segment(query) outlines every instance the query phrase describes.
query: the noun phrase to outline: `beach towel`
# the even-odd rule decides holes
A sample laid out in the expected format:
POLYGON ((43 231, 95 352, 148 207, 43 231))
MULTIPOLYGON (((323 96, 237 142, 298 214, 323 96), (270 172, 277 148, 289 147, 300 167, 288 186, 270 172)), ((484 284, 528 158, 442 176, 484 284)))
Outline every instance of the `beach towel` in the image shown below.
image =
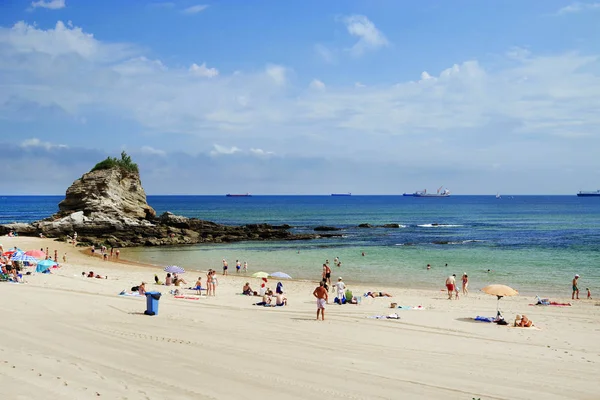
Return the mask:
POLYGON ((199 297, 189 296, 188 296, 177 295, 173 298, 180 299, 197 300, 199 300, 199 297))
POLYGON ((400 317, 395 313, 387 315, 379 315, 369 316, 366 318, 375 319, 400 319, 400 317))
POLYGON ((143 297, 138 293, 128 293, 124 291, 122 291, 122 292, 118 294, 121 296, 128 296, 139 297, 143 297))
POLYGON ((398 309, 405 310, 423 310, 426 309, 422 306, 421 305, 417 306, 404 306, 400 305, 402 306, 397 306, 398 309))
POLYGON ((488 322, 490 323, 495 321, 495 319, 494 317, 490 317, 476 316, 474 319, 475 321, 488 322))

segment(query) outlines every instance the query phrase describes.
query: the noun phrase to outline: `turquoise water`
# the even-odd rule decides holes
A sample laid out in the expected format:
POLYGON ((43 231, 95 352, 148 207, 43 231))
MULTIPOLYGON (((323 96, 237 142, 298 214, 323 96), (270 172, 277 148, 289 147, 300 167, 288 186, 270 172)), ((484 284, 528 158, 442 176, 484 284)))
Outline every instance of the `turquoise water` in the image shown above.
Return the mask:
MULTIPOLYGON (((221 259, 227 258, 231 273, 235 273, 235 260, 248 261, 250 271, 285 272, 299 279, 320 279, 323 261, 340 257, 342 268, 333 267, 333 274, 344 278, 345 282, 362 282, 380 285, 427 288, 442 288, 446 276, 455 272, 459 277, 464 271, 470 275, 472 290, 490 283, 509 284, 525 294, 555 294, 570 295, 571 278, 578 272, 582 288, 589 287, 596 293, 600 290, 600 198, 580 198, 574 196, 504 196, 501 200, 491 196, 455 196, 440 199, 393 196, 256 196, 245 198, 228 198, 224 196, 148 196, 148 202, 160 213, 166 211, 226 224, 266 223, 294 225, 294 232, 313 232, 314 226, 323 225, 339 227, 344 237, 306 241, 258 242, 212 245, 198 245, 174 248, 149 248, 123 249, 121 255, 126 258, 158 265, 177 264, 189 270, 221 269, 221 259), (392 223, 401 224, 402 228, 356 228, 361 222, 376 225, 392 223), (426 270, 428 262, 433 268, 426 270)), ((19 221, 27 222, 47 217, 56 211, 61 196, 8 196, 0 198, 0 223, 19 221)))
POLYGON ((340 257, 342 268, 332 267, 334 275, 342 276, 345 281, 420 288, 441 288, 448 274, 468 272, 474 290, 491 283, 507 284, 526 294, 570 294, 571 278, 579 272, 582 287, 600 288, 600 199, 580 198, 573 196, 516 196, 497 199, 493 196, 458 196, 442 199, 424 199, 395 196, 362 196, 340 197, 318 196, 257 196, 249 198, 227 198, 219 196, 195 197, 150 197, 149 201, 159 212, 169 209, 177 213, 228 224, 268 222, 273 224, 290 223, 296 232, 311 232, 315 226, 326 225, 342 228, 343 237, 302 242, 257 242, 165 248, 125 249, 122 254, 128 258, 160 265, 177 264, 191 270, 213 268, 221 272, 221 259, 227 258, 231 273, 235 273, 235 260, 248 261, 250 271, 285 272, 299 279, 320 279, 323 261, 340 257), (400 223, 402 228, 356 228, 361 222, 376 225, 400 223), (426 269, 427 264, 433 265, 431 270, 426 269))

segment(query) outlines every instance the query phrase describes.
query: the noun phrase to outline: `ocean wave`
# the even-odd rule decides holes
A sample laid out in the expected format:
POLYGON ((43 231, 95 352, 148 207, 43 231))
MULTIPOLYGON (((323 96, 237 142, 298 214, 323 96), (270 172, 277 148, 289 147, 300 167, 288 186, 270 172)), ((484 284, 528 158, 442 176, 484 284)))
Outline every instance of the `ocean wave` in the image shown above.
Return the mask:
POLYGON ((456 227, 461 227, 465 225, 453 224, 443 224, 433 223, 431 224, 421 224, 417 225, 418 227, 431 228, 437 228, 456 227))

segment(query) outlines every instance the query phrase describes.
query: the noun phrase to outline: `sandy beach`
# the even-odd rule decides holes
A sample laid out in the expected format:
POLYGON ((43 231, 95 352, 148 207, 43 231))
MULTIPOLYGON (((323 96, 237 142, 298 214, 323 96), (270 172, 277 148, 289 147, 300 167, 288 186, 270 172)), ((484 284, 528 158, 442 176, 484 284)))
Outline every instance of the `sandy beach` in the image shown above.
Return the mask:
MULTIPOLYGON (((169 294, 170 287, 153 285, 155 272, 164 281, 162 268, 107 261, 81 253, 79 248, 48 239, 1 237, 3 248, 56 249, 60 259, 66 251, 68 260, 55 273, 25 276, 26 284, 0 283, 0 300, 3 305, 3 332, 0 344, 0 399, 79 399, 92 398, 127 399, 221 399, 276 397, 280 399, 334 398, 353 399, 599 399, 597 380, 600 369, 600 309, 598 300, 576 300, 571 307, 531 306, 533 297, 502 298, 501 307, 508 322, 518 314, 527 314, 537 328, 516 328, 472 321, 473 316, 495 316, 496 298, 478 291, 449 302, 444 291, 349 285, 355 294, 373 290, 391 292, 394 298, 363 298, 361 305, 327 305, 325 321, 315 321, 316 307, 312 292, 317 282, 284 281, 289 306, 268 308, 251 305, 260 298, 238 295, 245 280, 258 289, 259 280, 240 276, 220 276, 216 297, 178 300, 169 294), (146 298, 119 296, 119 292, 140 284, 148 281, 148 289, 162 292, 158 316, 144 316, 146 298), (423 306, 425 310, 390 310, 391 301, 406 306, 423 306), (109 279, 82 278, 81 272, 93 270, 109 279), (396 312, 401 319, 373 319, 368 317, 396 312)), ((191 271, 184 276, 191 287, 198 277, 191 271)), ((571 303, 568 297, 551 299, 571 303)), ((268 282, 273 289, 277 281, 268 282)))

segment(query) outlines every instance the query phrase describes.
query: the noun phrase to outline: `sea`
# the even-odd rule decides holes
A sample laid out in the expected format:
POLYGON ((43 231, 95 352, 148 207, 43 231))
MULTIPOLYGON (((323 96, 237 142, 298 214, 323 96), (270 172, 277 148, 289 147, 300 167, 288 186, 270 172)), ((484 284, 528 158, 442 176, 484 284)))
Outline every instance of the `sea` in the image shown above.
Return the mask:
MULTIPOLYGON (((371 284, 374 290, 381 286, 441 289, 447 275, 468 273, 471 291, 493 283, 506 284, 528 295, 555 295, 570 296, 573 276, 579 273, 582 292, 589 286, 593 294, 600 292, 600 198, 582 198, 575 196, 481 196, 455 195, 445 198, 420 198, 397 196, 274 196, 228 197, 224 196, 147 196, 148 203, 159 213, 170 211, 176 214, 232 225, 262 223, 291 225, 295 233, 313 233, 316 226, 329 226, 339 228, 340 237, 300 241, 256 241, 218 244, 206 244, 172 247, 148 247, 121 249, 121 257, 158 266, 179 265, 190 274, 212 268, 221 271, 223 258, 228 261, 230 274, 235 274, 235 261, 248 262, 248 275, 258 271, 287 273, 295 279, 320 280, 323 263, 329 259, 334 279, 341 276, 346 283, 371 284), (384 224, 398 224, 399 228, 384 228, 384 224), (332 265, 335 258, 341 260, 341 267, 332 265), (359 224, 371 224, 370 228, 359 228, 359 224)), ((45 218, 55 213, 63 196, 0 196, 0 223, 29 222, 45 218)))

